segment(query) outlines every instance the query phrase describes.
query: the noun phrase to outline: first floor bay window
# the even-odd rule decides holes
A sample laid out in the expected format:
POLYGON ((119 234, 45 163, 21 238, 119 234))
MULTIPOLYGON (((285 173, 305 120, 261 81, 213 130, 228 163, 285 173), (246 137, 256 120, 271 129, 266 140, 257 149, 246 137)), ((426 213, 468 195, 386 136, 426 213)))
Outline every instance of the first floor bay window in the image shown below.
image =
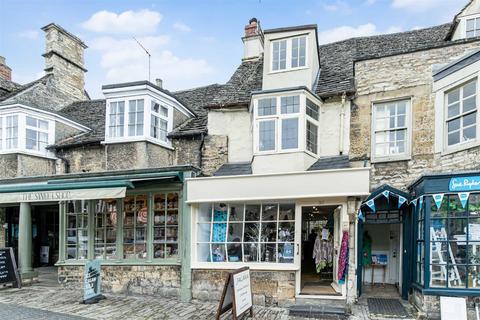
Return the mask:
POLYGON ((37 119, 26 115, 26 148, 30 150, 34 150, 38 151, 45 150, 48 143, 48 122, 43 120, 37 119))
POLYGON ((14 149, 18 148, 18 116, 14 115, 15 116, 7 116, 6 119, 6 127, 5 125, 6 136, 5 140, 6 144, 6 149, 14 149))
POLYGON ((125 108, 125 101, 119 101, 117 102, 111 102, 109 108, 109 137, 122 137, 124 134, 124 124, 125 114, 124 116, 125 108))
POLYGON ((200 205, 197 217, 196 234, 197 262, 210 262, 214 263, 225 262, 264 263, 294 263, 295 205, 291 203, 284 203, 266 202, 264 203, 224 203, 204 204, 200 205))

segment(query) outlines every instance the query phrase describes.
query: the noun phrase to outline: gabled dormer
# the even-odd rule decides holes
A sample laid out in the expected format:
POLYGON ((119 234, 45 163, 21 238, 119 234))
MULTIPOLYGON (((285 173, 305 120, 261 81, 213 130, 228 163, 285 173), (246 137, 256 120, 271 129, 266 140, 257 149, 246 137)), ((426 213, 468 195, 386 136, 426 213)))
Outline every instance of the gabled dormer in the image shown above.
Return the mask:
POLYGON ((263 84, 263 90, 286 88, 302 86, 313 89, 318 75, 319 67, 319 61, 317 35, 317 25, 304 25, 304 26, 270 29, 264 31, 265 48, 264 53, 263 84))
POLYGON ((451 40, 468 39, 480 36, 480 0, 470 0, 468 4, 455 16, 449 35, 451 38, 451 40))
POLYGON ((163 89, 160 85, 155 85, 147 81, 138 81, 134 82, 106 85, 102 87, 106 100, 106 109, 105 144, 114 143, 120 143, 140 141, 146 141, 166 147, 171 149, 171 142, 167 135, 179 124, 190 118, 195 117, 194 112, 185 106, 172 94, 168 91, 163 89))

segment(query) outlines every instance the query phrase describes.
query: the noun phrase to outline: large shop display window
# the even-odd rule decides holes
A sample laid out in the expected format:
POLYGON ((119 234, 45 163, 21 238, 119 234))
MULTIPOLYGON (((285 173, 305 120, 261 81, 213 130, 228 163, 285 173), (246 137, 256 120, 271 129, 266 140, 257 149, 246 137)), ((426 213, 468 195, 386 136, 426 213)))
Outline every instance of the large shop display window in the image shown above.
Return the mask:
POLYGON ((70 201, 65 204, 66 222, 65 228, 66 232, 65 259, 72 260, 96 259, 122 261, 140 261, 144 262, 152 260, 174 259, 178 257, 179 209, 179 192, 152 192, 138 195, 134 195, 118 200, 112 199, 104 200, 70 201), (89 252, 90 245, 94 252, 89 252))
POLYGON ((222 262, 267 263, 294 263, 295 210, 295 205, 287 203, 264 203, 260 204, 226 203, 216 203, 214 204, 201 204, 197 220, 197 261, 217 263, 222 262))
POLYGON ((457 195, 445 195, 439 208, 431 197, 426 198, 426 207, 417 214, 418 229, 417 234, 417 270, 416 281, 423 286, 427 284, 433 289, 480 289, 480 194, 471 194, 465 208, 457 195), (426 271, 430 277, 424 279, 423 260, 426 255, 424 249, 424 243, 429 251, 429 259, 426 271))

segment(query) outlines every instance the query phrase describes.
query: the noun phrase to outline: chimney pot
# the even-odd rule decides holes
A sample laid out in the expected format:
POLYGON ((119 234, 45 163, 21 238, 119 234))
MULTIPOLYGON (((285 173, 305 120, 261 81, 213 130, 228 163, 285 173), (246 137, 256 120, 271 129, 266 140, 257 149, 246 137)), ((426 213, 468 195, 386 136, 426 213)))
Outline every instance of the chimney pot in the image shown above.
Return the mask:
POLYGON ((257 19, 255 18, 253 18, 249 20, 249 24, 245 26, 245 37, 249 37, 259 35, 259 23, 257 19))
POLYGON ((11 68, 7 66, 5 57, 1 56, 0 57, 0 78, 11 81, 12 80, 11 73, 11 68))
POLYGON ((157 78, 156 80, 155 78, 156 86, 157 86, 163 89, 163 80, 159 78, 157 78))

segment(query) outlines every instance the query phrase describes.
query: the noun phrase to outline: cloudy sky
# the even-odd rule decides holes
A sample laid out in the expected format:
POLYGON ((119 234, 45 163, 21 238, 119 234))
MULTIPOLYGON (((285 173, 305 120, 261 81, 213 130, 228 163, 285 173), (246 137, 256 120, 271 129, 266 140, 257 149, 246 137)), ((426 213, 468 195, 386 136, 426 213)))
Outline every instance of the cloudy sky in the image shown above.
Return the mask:
POLYGON ((154 1, 134 0, 75 0, 0 0, 0 55, 5 56, 8 64, 13 70, 13 80, 22 83, 30 82, 42 75, 43 69, 44 36, 40 28, 51 22, 55 22, 81 38, 89 47, 86 51, 86 88, 92 97, 101 97, 101 84, 147 79, 147 57, 132 37, 136 38, 152 53, 152 79, 163 78, 166 89, 175 90, 215 83, 224 83, 239 64, 243 53, 242 35, 244 26, 251 17, 258 17, 263 29, 314 23, 318 25, 320 43, 326 43, 352 37, 404 31, 450 22, 455 14, 465 5, 468 0, 220 0, 158 0, 154 1))

